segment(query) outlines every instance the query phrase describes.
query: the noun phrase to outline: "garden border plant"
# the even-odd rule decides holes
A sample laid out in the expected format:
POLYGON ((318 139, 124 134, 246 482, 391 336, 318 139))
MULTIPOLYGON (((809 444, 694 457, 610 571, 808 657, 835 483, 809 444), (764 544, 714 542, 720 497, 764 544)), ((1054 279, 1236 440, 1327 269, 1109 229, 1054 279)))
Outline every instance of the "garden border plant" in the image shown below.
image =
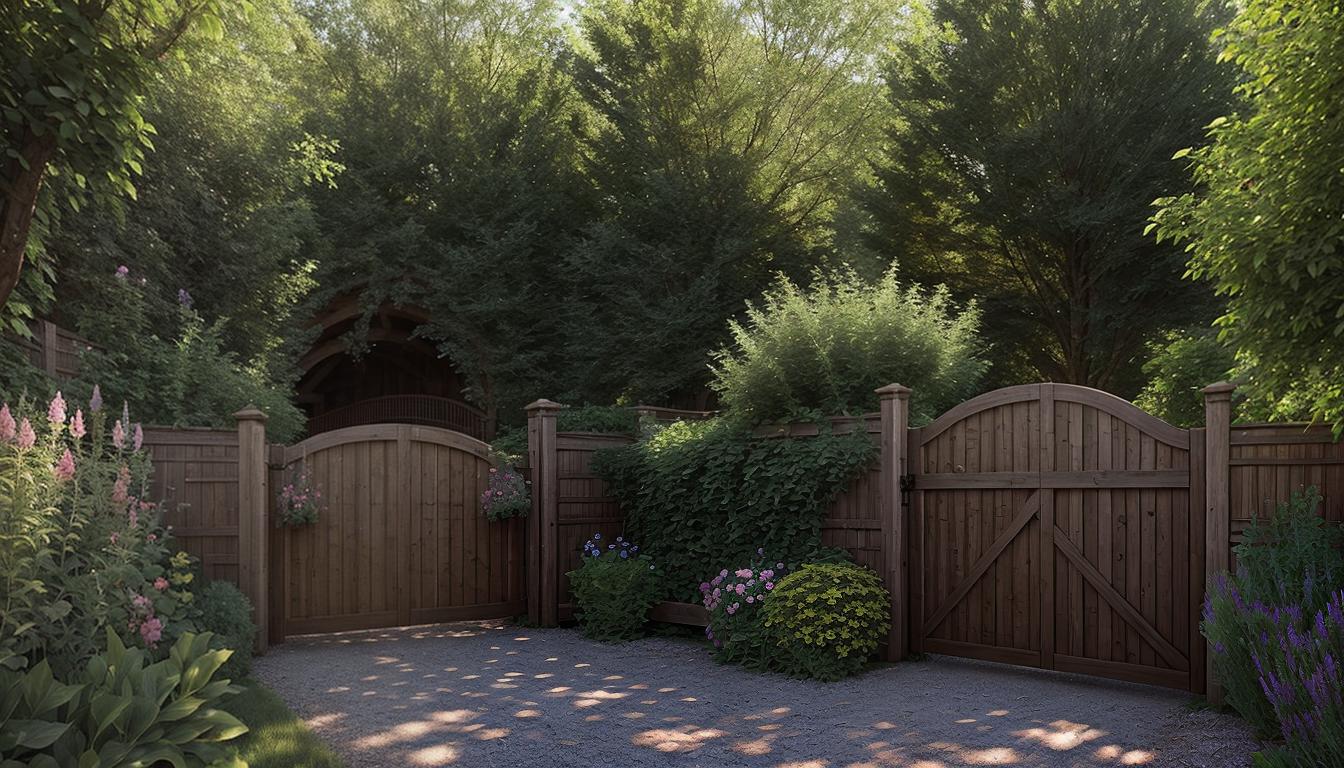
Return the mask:
POLYGON ((802 563, 822 557, 821 527, 827 505, 874 463, 878 451, 867 433, 825 433, 806 439, 761 438, 739 423, 721 418, 704 421, 673 423, 632 444, 594 452, 591 471, 603 478, 626 514, 626 531, 641 541, 667 575, 667 598, 689 602, 699 599, 697 587, 718 564, 749 562, 758 549, 785 563, 802 563))

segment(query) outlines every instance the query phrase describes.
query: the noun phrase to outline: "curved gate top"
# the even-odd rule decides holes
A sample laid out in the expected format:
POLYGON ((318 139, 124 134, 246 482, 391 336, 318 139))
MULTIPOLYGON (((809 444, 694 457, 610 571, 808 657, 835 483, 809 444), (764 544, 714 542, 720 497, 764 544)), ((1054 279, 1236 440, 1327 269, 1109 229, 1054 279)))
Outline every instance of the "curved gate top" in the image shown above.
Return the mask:
POLYGON ((306 469, 310 484, 322 493, 322 510, 315 525, 277 529, 272 548, 272 621, 282 620, 284 634, 324 632, 516 615, 526 611, 522 573, 522 530, 517 520, 491 524, 479 511, 479 498, 488 486, 489 445, 461 433, 434 427, 382 424, 340 429, 316 435, 296 445, 272 450, 272 489, 278 489, 299 465, 306 469))
POLYGON ((1007 387, 960 404, 924 428, 910 429, 908 451, 913 483, 910 560, 912 648, 1198 690, 1203 688, 1203 646, 1195 618, 1204 581, 1202 473, 1189 470, 1203 465, 1203 430, 1179 429, 1110 394, 1080 386, 1048 383, 1007 387))

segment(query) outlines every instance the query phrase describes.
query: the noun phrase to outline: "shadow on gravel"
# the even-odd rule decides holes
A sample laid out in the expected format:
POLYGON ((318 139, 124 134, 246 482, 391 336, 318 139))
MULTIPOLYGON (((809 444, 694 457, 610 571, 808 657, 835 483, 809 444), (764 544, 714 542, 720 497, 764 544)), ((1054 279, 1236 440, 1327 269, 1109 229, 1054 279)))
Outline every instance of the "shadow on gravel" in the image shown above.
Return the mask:
POLYGON ((1237 721, 1212 712, 1191 710, 1183 694, 1148 687, 944 658, 881 667, 842 683, 823 684, 755 673, 713 663, 703 644, 659 638, 614 646, 592 643, 571 630, 545 630, 490 624, 457 624, 293 639, 257 662, 257 673, 355 766, 765 766, 788 768, 907 766, 914 768, 991 765, 1052 766, 1243 766, 1255 746, 1237 721))

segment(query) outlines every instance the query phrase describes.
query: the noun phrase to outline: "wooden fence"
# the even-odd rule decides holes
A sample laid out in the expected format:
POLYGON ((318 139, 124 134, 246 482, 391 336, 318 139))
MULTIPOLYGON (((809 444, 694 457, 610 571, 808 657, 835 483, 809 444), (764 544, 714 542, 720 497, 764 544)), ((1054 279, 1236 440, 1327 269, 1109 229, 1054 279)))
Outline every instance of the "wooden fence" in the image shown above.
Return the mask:
POLYGON ((44 319, 38 319, 29 322, 30 338, 15 338, 16 343, 26 352, 31 363, 51 377, 59 380, 70 379, 78 374, 80 367, 80 357, 84 352, 94 349, 96 345, 72 332, 44 319))
MULTIPOLYGON (((1344 448, 1323 425, 1231 425, 1230 385, 1207 387, 1205 428, 1175 429, 1107 394, 1069 385, 1041 384, 1000 389, 965 402, 925 427, 908 427, 908 389, 894 385, 881 390, 879 413, 833 419, 829 431, 863 431, 879 445, 879 459, 820 515, 823 543, 843 548, 882 575, 893 596, 889 659, 927 650, 1169 685, 1219 696, 1198 631, 1199 609, 1208 575, 1233 567, 1231 552, 1249 521, 1311 485, 1321 490, 1323 517, 1344 523, 1344 448)), ((529 407, 529 461, 534 513, 526 520, 487 524, 478 507, 489 473, 488 445, 460 432, 410 425, 370 425, 323 433, 293 447, 267 445, 264 416, 251 408, 239 413, 237 431, 148 428, 144 440, 156 467, 152 489, 183 548, 201 559, 208 577, 236 582, 253 601, 265 642, 281 642, 287 634, 527 614, 544 626, 573 616, 565 573, 578 565, 582 543, 596 530, 611 538, 623 532, 624 514, 590 467, 594 451, 630 442, 635 436, 556 432, 557 404, 540 400, 529 407), (276 527, 278 490, 291 470, 302 464, 328 496, 318 525, 294 530, 276 527)), ((823 431, 815 425, 783 425, 758 429, 761 439, 807 439, 823 431)), ((655 618, 691 623, 705 621, 697 606, 665 604, 655 618)))
MULTIPOLYGON (((1042 384, 1001 389, 967 401, 924 428, 908 428, 908 389, 894 385, 880 390, 881 412, 832 420, 832 431, 865 430, 881 447, 879 460, 821 514, 823 543, 848 549, 855 560, 881 573, 892 594, 893 624, 885 653, 896 660, 913 648, 1152 683, 1222 695, 1208 674, 1208 658, 1197 626, 1207 576, 1233 566, 1230 553, 1249 520, 1311 485, 1323 493, 1322 514, 1331 521, 1344 521, 1344 449, 1322 425, 1230 425, 1230 384, 1206 388, 1206 426, 1188 430, 1173 427, 1106 393, 1068 385, 1042 384)), ((623 528, 621 511, 587 466, 593 450, 630 441, 623 437, 555 433, 556 403, 541 400, 528 410, 534 513, 529 523, 529 615, 543 625, 554 625, 572 612, 563 573, 576 565, 582 543, 594 530, 613 536, 623 528)), ((758 429, 762 438, 806 439, 823 431, 815 425, 776 425, 758 429)), ((701 624, 705 616, 693 606, 667 603, 655 610, 655 618, 701 624)))

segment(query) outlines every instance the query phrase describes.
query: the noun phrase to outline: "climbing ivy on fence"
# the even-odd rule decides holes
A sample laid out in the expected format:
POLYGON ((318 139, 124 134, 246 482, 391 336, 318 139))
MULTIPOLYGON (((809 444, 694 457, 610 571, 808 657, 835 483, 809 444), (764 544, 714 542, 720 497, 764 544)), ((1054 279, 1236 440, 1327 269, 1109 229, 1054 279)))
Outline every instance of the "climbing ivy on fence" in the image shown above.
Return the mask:
POLYGON ((821 524, 829 503, 875 461, 876 448, 865 433, 829 434, 800 439, 760 438, 722 419, 700 422, 677 422, 634 444, 601 450, 593 456, 592 470, 605 479, 627 516, 627 533, 637 538, 668 577, 669 598, 695 602, 698 584, 721 569, 748 563, 761 548, 766 557, 795 565, 822 555, 821 524))

